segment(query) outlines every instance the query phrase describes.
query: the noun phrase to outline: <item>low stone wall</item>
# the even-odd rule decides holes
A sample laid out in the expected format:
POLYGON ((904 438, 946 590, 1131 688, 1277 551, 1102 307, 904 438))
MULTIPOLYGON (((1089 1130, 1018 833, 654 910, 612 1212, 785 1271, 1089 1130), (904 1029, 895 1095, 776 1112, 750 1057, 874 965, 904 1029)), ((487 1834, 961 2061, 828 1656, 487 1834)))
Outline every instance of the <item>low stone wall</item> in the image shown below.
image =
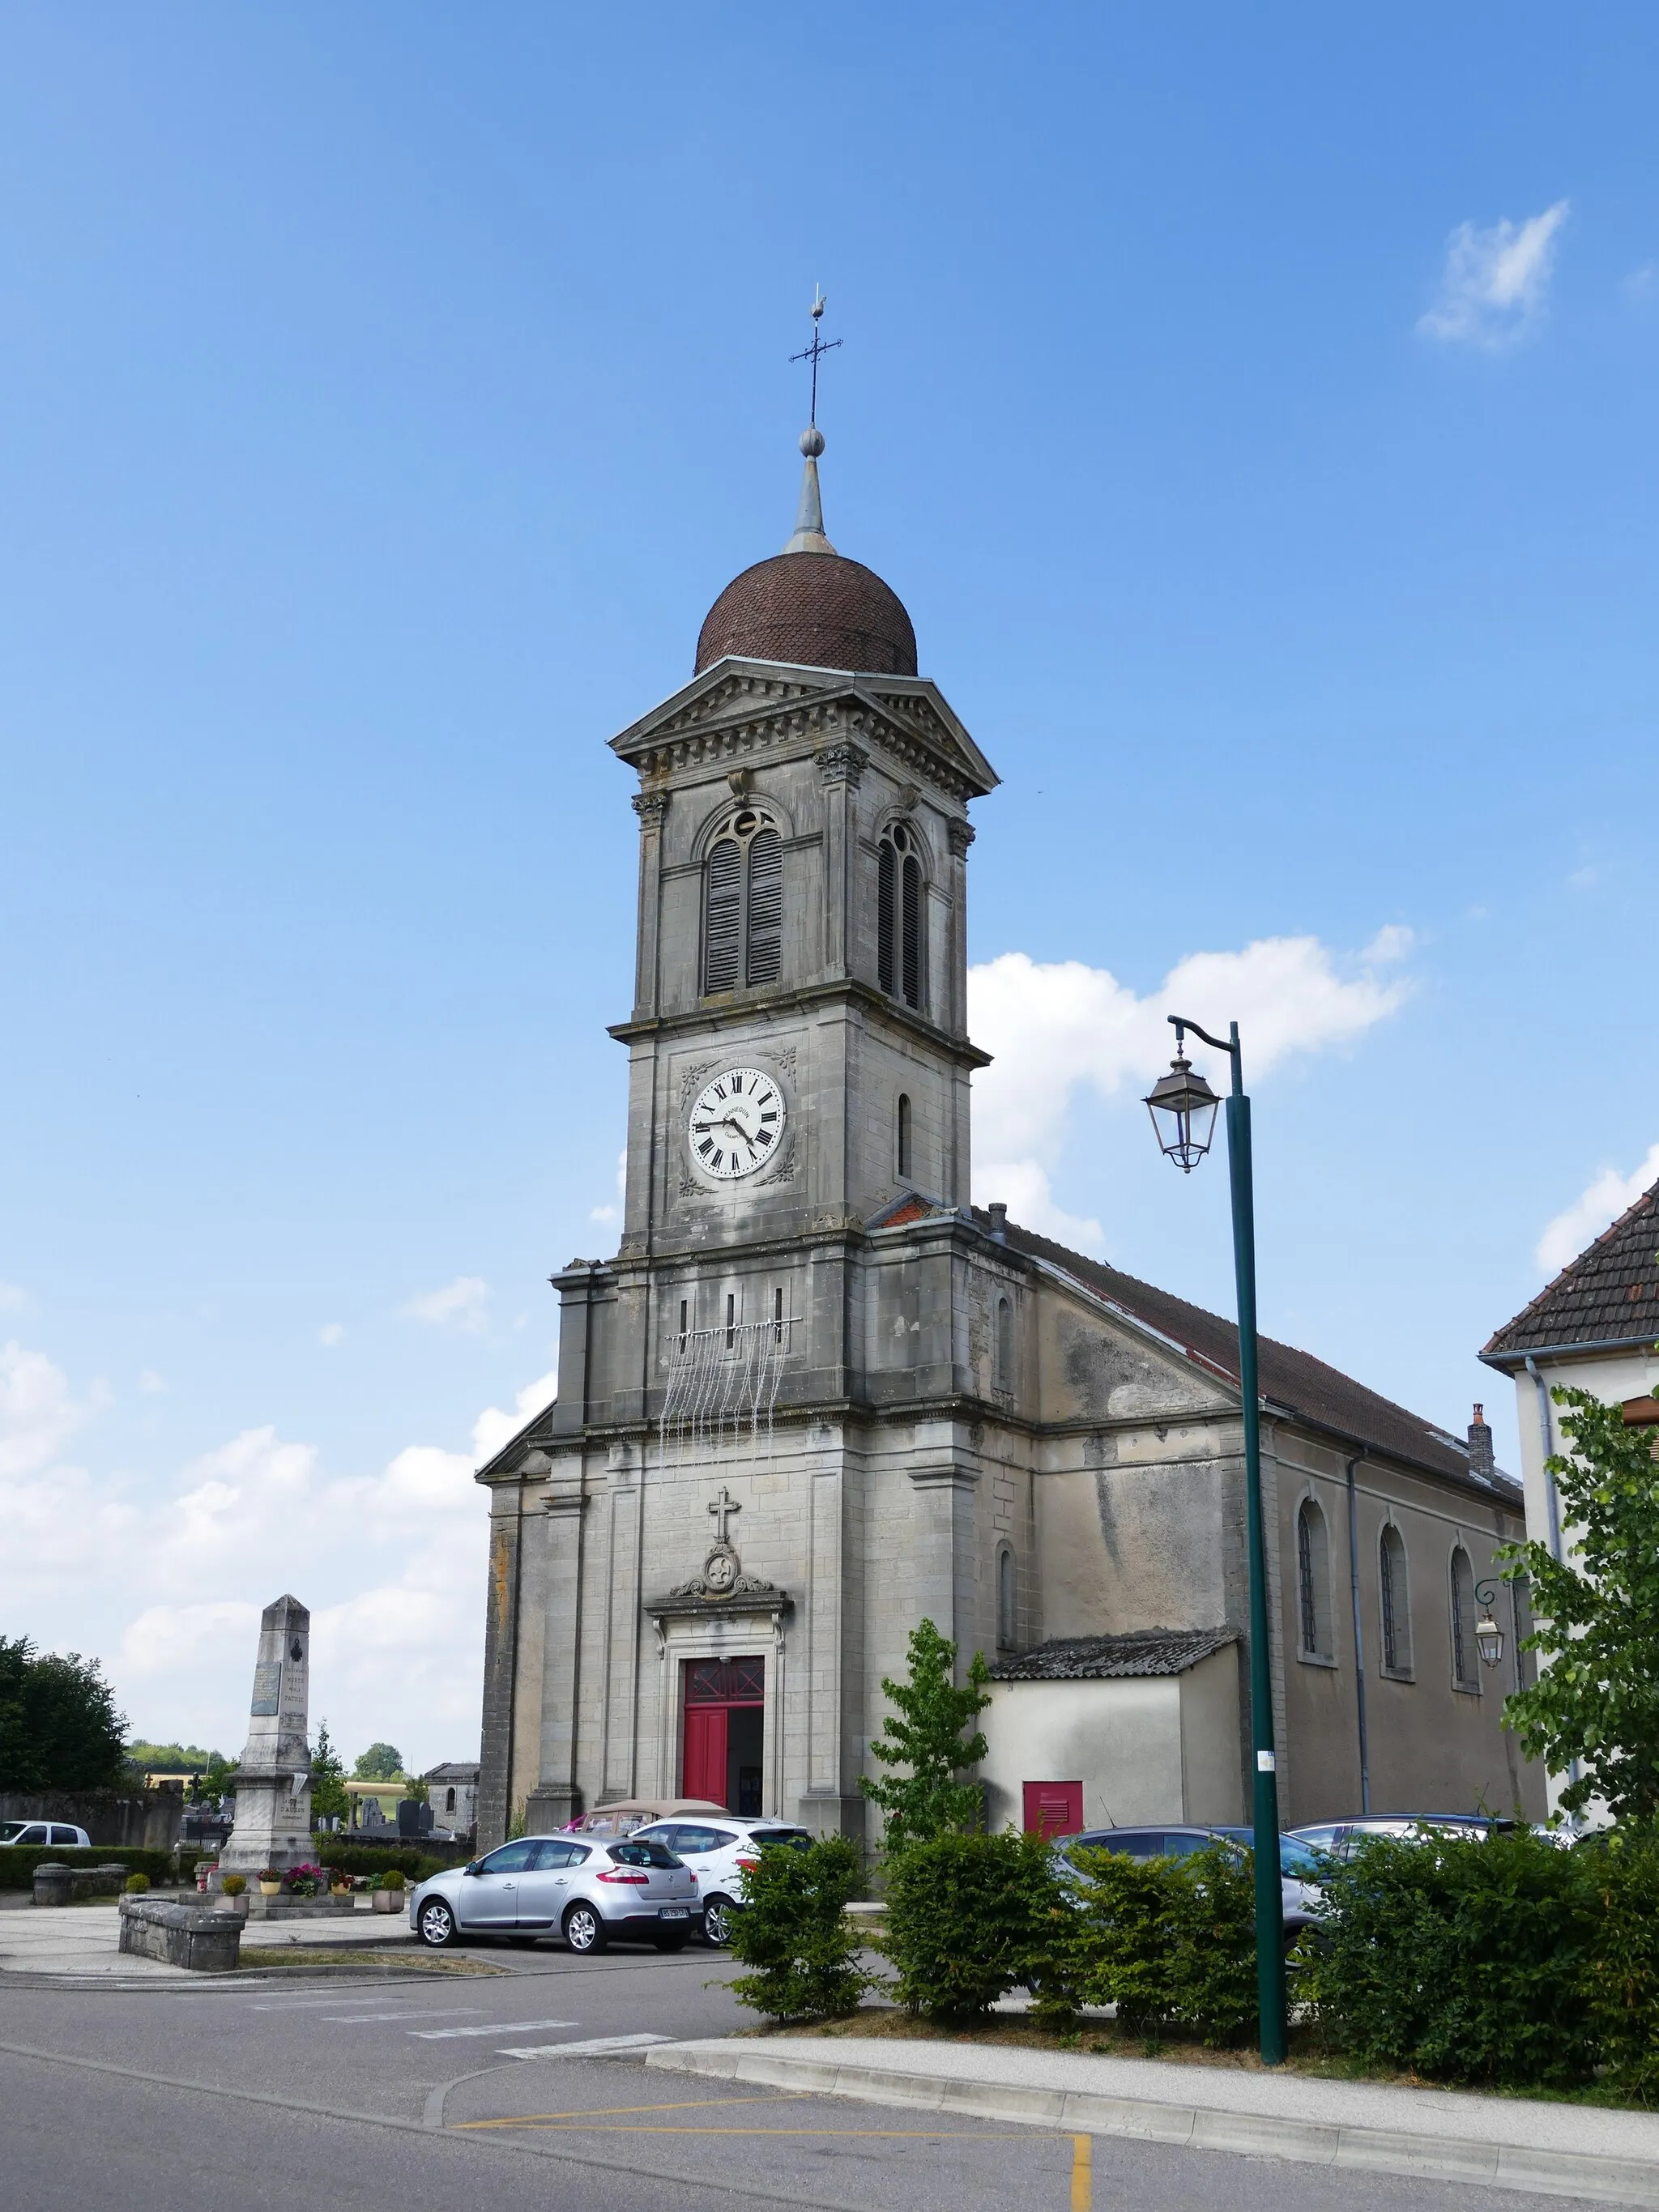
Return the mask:
POLYGON ((352 1912, 356 1909, 354 1899, 320 1895, 312 1898, 300 1898, 290 1895, 263 1896, 255 1887, 246 1893, 247 1916, 252 1919, 278 1920, 329 1917, 352 1912))
POLYGON ((243 1923, 240 1914, 190 1905, 156 1901, 143 1897, 121 1898, 119 1951, 198 1972, 232 1972, 238 1967, 243 1923))
POLYGON ((77 1865, 41 1861, 33 1869, 33 1903, 38 1906, 64 1906, 88 1898, 119 1896, 124 1891, 130 1870, 123 1864, 112 1863, 97 1866, 77 1865))
POLYGON ((182 1786, 175 1784, 128 1795, 108 1791, 33 1793, 0 1790, 0 1820, 43 1820, 71 1823, 83 1828, 94 1846, 169 1850, 179 1842, 184 1807, 182 1786))

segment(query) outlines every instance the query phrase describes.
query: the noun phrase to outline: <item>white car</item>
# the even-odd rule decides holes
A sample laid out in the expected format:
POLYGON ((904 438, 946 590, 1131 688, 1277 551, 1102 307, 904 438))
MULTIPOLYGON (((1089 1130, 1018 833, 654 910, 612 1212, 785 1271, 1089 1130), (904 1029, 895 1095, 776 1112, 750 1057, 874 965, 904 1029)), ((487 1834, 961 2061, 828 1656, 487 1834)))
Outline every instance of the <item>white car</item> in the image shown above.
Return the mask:
POLYGON ((577 1954, 596 1954, 614 1939, 649 1942, 662 1952, 683 1949, 701 1922, 696 1877, 671 1851, 636 1836, 607 1842, 562 1835, 515 1838, 463 1868, 445 1869, 411 1891, 409 1910, 410 1929, 428 1948, 444 1948, 468 1937, 496 1937, 526 1944, 557 1933, 577 1954))
POLYGON ((14 1820, 0 1825, 0 1846, 40 1846, 77 1849, 91 1849, 91 1840, 87 1832, 79 1826, 57 1822, 14 1820))
POLYGON ((757 1863, 758 1848, 770 1844, 809 1848, 816 1839, 809 1831, 775 1820, 727 1816, 670 1819, 635 1832, 634 1841, 662 1844, 695 1874, 702 1905, 702 1933, 709 1946, 721 1947, 729 1941, 732 1913, 742 1906, 743 1876, 747 1867, 757 1863))

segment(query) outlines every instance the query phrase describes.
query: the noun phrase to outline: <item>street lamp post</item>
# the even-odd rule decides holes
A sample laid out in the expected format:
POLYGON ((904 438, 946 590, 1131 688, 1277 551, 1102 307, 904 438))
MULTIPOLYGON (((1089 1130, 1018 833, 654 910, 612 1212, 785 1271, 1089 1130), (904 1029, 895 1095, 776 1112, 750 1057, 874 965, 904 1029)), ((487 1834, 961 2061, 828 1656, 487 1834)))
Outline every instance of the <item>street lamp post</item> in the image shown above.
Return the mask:
POLYGON ((1286 2013, 1279 1836, 1260 1456, 1258 1365, 1249 1100, 1243 1087, 1241 1048, 1237 1022, 1224 1043, 1185 1018, 1169 1017, 1176 1032, 1176 1052, 1170 1073, 1159 1080, 1146 1100, 1161 1148, 1188 1173, 1209 1148, 1218 1099, 1202 1075, 1194 1075, 1182 1052, 1187 1030, 1231 1057, 1231 1085, 1226 1111, 1238 1321, 1239 1374, 1244 1443, 1249 1579, 1250 1698, 1254 1756, 1253 1837, 1261 2057, 1266 2066, 1284 2063, 1286 2049, 1286 2013))

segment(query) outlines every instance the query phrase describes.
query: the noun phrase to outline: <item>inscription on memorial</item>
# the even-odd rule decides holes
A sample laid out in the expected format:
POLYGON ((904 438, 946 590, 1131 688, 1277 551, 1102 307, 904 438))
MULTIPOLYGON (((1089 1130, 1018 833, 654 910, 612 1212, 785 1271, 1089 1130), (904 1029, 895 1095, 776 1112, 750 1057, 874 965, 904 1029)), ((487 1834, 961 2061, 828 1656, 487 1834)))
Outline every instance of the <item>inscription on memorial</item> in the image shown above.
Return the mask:
POLYGON ((281 1662, 268 1662, 256 1665, 251 1711, 251 1717, 277 1717, 280 1708, 280 1695, 283 1668, 281 1662))

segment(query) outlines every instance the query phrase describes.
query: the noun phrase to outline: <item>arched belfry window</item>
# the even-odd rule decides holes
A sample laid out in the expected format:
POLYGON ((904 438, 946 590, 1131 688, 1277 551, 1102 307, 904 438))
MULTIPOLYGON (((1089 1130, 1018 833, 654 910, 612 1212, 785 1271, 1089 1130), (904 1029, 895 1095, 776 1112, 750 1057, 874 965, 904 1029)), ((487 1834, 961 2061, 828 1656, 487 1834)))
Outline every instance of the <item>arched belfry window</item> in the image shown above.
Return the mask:
POLYGON ((878 969, 880 988, 918 1009, 922 1005, 922 876, 918 842, 914 831, 903 823, 896 823, 884 834, 878 850, 878 969))
POLYGON ((710 993, 775 981, 781 969, 782 861, 781 836, 771 816, 756 808, 740 812, 711 847, 705 866, 704 950, 704 991, 710 993))
POLYGON ((1302 1657, 1328 1660, 1334 1657, 1330 1603, 1328 1540, 1325 1517, 1318 1504, 1310 1498, 1301 1503, 1297 1519, 1299 1650, 1302 1657))

